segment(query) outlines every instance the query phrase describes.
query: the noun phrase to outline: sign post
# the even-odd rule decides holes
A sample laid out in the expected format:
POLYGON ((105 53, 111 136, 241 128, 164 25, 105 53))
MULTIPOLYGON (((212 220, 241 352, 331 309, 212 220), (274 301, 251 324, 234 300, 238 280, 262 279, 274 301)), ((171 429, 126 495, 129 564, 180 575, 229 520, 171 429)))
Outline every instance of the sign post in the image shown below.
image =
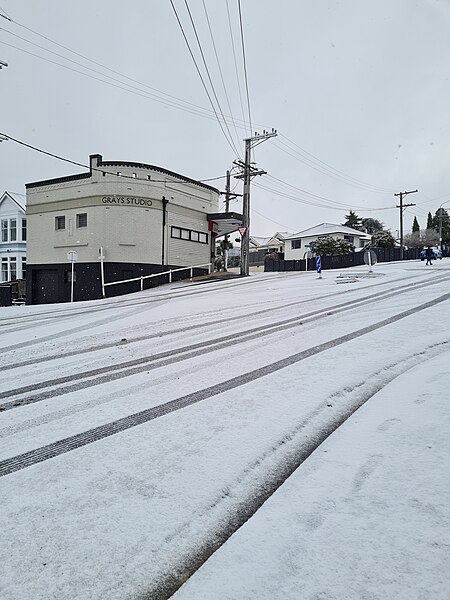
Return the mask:
POLYGON ((318 279, 319 278, 320 279, 322 278, 321 271, 321 258, 322 257, 318 256, 316 258, 316 270, 319 275, 318 279))
POLYGON ((70 300, 71 304, 73 302, 74 292, 74 265, 75 263, 78 259, 78 255, 77 251, 73 250, 69 250, 67 254, 67 259, 71 264, 71 291, 70 300))
POLYGON ((369 266, 369 271, 371 274, 372 270, 372 265, 375 265, 377 262, 377 256, 375 251, 371 249, 365 251, 364 256, 364 260, 365 264, 369 266))
POLYGON ((305 248, 309 249, 304 253, 305 263, 305 272, 309 271, 308 270, 308 260, 310 256, 310 251, 311 245, 309 244, 305 244, 305 248))

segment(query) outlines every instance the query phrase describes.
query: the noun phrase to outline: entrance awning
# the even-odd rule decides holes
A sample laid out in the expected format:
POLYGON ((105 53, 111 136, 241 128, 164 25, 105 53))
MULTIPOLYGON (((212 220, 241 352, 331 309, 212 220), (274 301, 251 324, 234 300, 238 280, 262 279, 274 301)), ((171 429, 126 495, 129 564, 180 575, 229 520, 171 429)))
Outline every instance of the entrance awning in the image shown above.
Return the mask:
POLYGON ((242 222, 243 218, 241 214, 233 212, 229 212, 227 213, 222 213, 208 214, 207 217, 209 224, 209 230, 216 234, 218 237, 237 231, 238 228, 242 226, 242 222))

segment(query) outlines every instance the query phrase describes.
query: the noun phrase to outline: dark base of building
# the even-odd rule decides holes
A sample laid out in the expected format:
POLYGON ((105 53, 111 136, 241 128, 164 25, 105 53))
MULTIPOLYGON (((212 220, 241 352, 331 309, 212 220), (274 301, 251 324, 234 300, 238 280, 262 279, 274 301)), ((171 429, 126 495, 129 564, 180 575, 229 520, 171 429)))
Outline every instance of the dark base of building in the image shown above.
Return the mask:
MULTIPOLYGON (((26 298, 28 304, 61 303, 70 301, 71 295, 71 264, 60 264, 46 265, 27 265, 26 279, 27 283, 26 298)), ((75 301, 93 300, 102 298, 101 270, 100 263, 75 263, 73 293, 75 301)), ((181 268, 176 265, 139 264, 135 263, 105 263, 104 268, 105 283, 160 273, 172 269, 181 268)), ((111 297, 141 291, 141 281, 134 281, 105 287, 105 297, 111 297)), ((143 289, 148 289, 168 282, 168 274, 143 280, 143 289)), ((172 281, 176 281, 189 278, 189 267, 184 271, 172 273, 172 281)), ((197 268, 193 270, 195 276, 207 273, 206 269, 197 268)))

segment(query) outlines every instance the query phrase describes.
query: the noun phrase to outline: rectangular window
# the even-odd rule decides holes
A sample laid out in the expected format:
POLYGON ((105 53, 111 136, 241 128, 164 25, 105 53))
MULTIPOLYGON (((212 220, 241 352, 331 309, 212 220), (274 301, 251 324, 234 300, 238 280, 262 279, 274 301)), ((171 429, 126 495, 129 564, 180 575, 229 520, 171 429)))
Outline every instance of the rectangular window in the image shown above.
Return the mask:
POLYGON ((189 240, 190 238, 190 232, 189 230, 181 229, 181 239, 185 240, 189 240))
POLYGON ((22 241, 26 241, 27 239, 27 220, 23 218, 22 219, 22 241))
POLYGON ((10 279, 11 281, 15 281, 17 278, 17 264, 16 259, 15 257, 10 259, 10 279))
POLYGON ((6 219, 2 219, 1 222, 1 241, 3 242, 7 242, 8 240, 8 220, 6 219))
POLYGON ((171 230, 171 237, 179 239, 181 236, 181 232, 180 228, 174 227, 172 227, 171 230))
POLYGON ((59 216, 55 217, 55 230, 64 230, 65 228, 65 216, 59 216))
POLYGON ((295 240, 291 240, 291 248, 294 249, 300 249, 301 247, 301 239, 297 239, 295 240))
POLYGON ((22 265, 22 279, 25 279, 26 277, 26 258, 22 257, 21 261, 22 265))
POLYGON ((352 244, 354 243, 354 237, 349 235, 344 235, 344 240, 352 244))
POLYGON ((4 282, 8 281, 8 259, 6 258, 2 258, 1 267, 1 281, 4 282))
POLYGON ((76 214, 77 228, 86 228, 87 226, 87 213, 76 214))
POLYGON ((190 236, 191 241, 198 242, 199 240, 199 233, 195 231, 191 231, 191 238, 190 236))
POLYGON ((208 243, 208 235, 204 233, 199 233, 199 242, 202 243, 208 243))
POLYGON ((17 220, 15 219, 10 219, 10 241, 17 241, 17 220))

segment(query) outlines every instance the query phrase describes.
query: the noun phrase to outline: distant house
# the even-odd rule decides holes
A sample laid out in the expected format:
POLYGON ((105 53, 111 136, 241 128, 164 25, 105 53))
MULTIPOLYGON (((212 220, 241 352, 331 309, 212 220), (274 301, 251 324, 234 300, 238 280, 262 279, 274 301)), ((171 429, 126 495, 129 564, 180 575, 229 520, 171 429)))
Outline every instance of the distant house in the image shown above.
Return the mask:
POLYGON ((0 278, 0 283, 21 279, 25 279, 26 265, 26 254, 27 222, 25 214, 25 195, 5 191, 0 198, 0 228, 1 232, 0 245, 0 261, 1 265, 0 278))
POLYGON ((345 240, 352 244, 356 250, 362 248, 371 241, 371 236, 364 232, 340 225, 327 223, 321 224, 307 229, 285 238, 284 248, 285 260, 294 260, 303 259, 305 255, 310 249, 311 243, 321 238, 329 236, 337 240, 345 240))
POLYGON ((284 253, 284 241, 290 234, 287 232, 276 232, 275 234, 269 237, 264 237, 250 236, 249 245, 249 253, 250 251, 249 260, 250 264, 254 265, 259 264, 264 264, 264 256, 268 253, 273 252, 284 253))

